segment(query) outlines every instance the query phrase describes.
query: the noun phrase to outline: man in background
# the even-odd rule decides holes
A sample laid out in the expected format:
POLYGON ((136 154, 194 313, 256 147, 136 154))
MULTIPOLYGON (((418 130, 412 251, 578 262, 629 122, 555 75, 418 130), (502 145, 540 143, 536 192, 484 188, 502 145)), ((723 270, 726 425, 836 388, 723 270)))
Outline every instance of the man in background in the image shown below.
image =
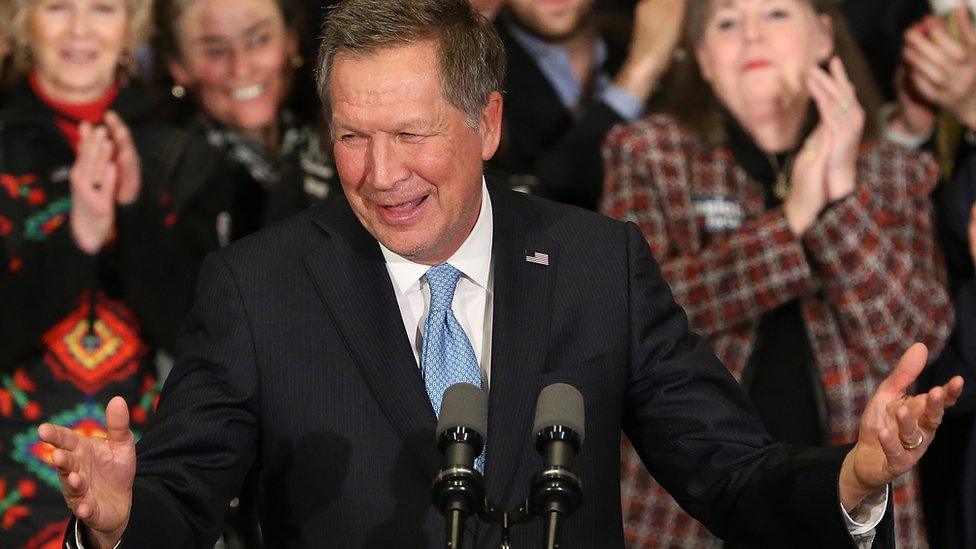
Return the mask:
POLYGON ((510 187, 589 209, 595 209, 602 188, 603 168, 600 149, 604 136, 617 123, 636 120, 643 114, 646 103, 670 64, 671 56, 679 36, 684 0, 642 0, 635 6, 630 43, 613 37, 627 34, 626 19, 615 27, 609 18, 604 26, 595 14, 596 0, 570 0, 561 3, 539 2, 532 0, 509 0, 496 20, 496 27, 503 41, 508 59, 508 70, 505 81, 505 108, 502 142, 498 152, 488 165, 488 172, 510 187))

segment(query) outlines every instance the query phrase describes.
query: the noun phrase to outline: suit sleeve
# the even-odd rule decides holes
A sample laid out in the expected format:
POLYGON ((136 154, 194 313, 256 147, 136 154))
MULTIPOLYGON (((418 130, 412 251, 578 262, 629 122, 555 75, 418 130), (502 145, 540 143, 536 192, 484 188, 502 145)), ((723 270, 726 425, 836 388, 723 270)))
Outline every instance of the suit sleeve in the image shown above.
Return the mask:
MULTIPOLYGON (((693 223, 679 216, 694 215, 691 204, 686 202, 689 171, 682 146, 668 139, 668 130, 652 122, 646 131, 643 125, 620 126, 609 135, 604 148, 607 170, 606 186, 601 211, 608 216, 637 224, 661 265, 663 276, 671 285, 677 302, 686 310, 693 329, 709 338, 759 316, 795 298, 815 291, 822 283, 813 275, 801 243, 793 234, 781 209, 773 210, 707 242, 694 252, 687 251, 689 240, 699 238, 698 234, 671 235, 671 229, 693 223), (676 240, 687 243, 685 251, 675 245, 676 240)), ((672 127, 670 133, 678 133, 678 128, 672 127)))
POLYGON ((955 325, 943 350, 936 360, 928 366, 919 379, 919 390, 927 390, 933 387, 947 383, 953 376, 960 375, 965 379, 966 389, 954 406, 946 411, 946 415, 950 417, 970 416, 976 412, 976 391, 971 390, 972 385, 976 380, 976 280, 969 279, 955 288, 954 297, 957 313, 955 325))
POLYGON ((131 519, 123 538, 123 547, 212 547, 220 533, 221 522, 231 499, 238 495, 246 475, 255 461, 258 432, 257 422, 259 402, 257 370, 250 321, 231 271, 218 254, 208 256, 202 267, 197 298, 180 340, 182 356, 167 380, 152 427, 139 442, 131 519))
MULTIPOLYGON (((846 528, 839 504, 838 475, 847 448, 801 448, 773 443, 760 424, 743 392, 700 337, 689 333, 686 316, 674 300, 637 227, 628 224, 631 363, 629 388, 624 418, 623 429, 651 473, 686 511, 723 539, 764 546, 788 545, 787 540, 805 540, 809 546, 852 547, 854 542, 846 528)), ((882 540, 891 526, 890 512, 879 527, 882 540)))
POLYGON ((976 413, 976 391, 970 390, 976 380, 976 278, 974 274, 974 259, 971 255, 968 231, 971 209, 976 201, 976 153, 969 150, 941 194, 937 203, 942 219, 944 247, 950 275, 950 286, 956 311, 955 322, 952 332, 941 354, 922 374, 919 389, 926 389, 943 384, 956 375, 962 375, 966 381, 967 387, 957 404, 945 412, 950 416, 963 416, 976 413))
POLYGON ((816 269, 825 281, 824 295, 836 315, 848 347, 867 359, 878 374, 884 376, 890 372, 903 352, 912 342, 921 341, 935 354, 942 348, 948 336, 952 320, 952 305, 947 294, 945 265, 935 240, 930 195, 937 173, 936 165, 928 155, 888 154, 881 156, 887 165, 876 180, 861 181, 855 192, 826 211, 803 238, 816 269))

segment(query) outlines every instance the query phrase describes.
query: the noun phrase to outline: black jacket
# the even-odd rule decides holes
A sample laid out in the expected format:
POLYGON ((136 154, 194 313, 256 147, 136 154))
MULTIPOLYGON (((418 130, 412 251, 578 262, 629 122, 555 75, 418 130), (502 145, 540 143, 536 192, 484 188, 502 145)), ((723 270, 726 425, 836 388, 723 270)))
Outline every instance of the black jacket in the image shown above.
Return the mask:
MULTIPOLYGON (((532 58, 506 29, 505 17, 501 17, 496 25, 505 47, 508 64, 505 84, 502 140, 498 151, 488 163, 487 172, 497 180, 517 189, 524 190, 562 202, 594 210, 601 193, 604 174, 601 148, 604 137, 612 127, 623 120, 610 106, 601 101, 595 101, 585 106, 579 118, 565 108, 556 92, 532 58)), ((608 61, 605 68, 613 71, 623 58, 610 42, 608 61)))
POLYGON ((940 431, 921 464, 923 494, 929 539, 934 546, 954 548, 976 547, 976 390, 976 306, 976 275, 969 244, 968 229, 971 209, 976 202, 976 149, 963 142, 952 177, 945 181, 934 199, 940 223, 942 247, 945 254, 956 313, 954 329, 942 352, 924 372, 919 382, 921 390, 947 382, 952 376, 961 375, 965 379, 966 389, 956 406, 948 410, 940 431))
MULTIPOLYGON (((272 547, 443 547, 444 521, 430 502, 430 483, 443 461, 434 443, 435 416, 408 340, 381 250, 343 200, 310 209, 211 255, 203 266, 199 291, 183 340, 185 352, 168 380, 152 429, 140 440, 131 518, 122 540, 122 547, 212 547, 228 500, 237 495, 248 471, 257 474, 264 491, 260 514, 266 541, 272 547)), ((536 397, 542 387, 555 382, 571 383, 581 390, 586 406, 586 437, 574 466, 585 482, 582 506, 562 524, 566 547, 623 547, 620 499, 620 435, 623 428, 656 478, 718 535, 769 545, 840 547, 853 545, 842 519, 836 480, 845 449, 799 449, 773 444, 749 410, 748 400, 702 340, 688 331, 686 316, 675 303, 636 226, 490 186, 494 224, 492 346, 485 494, 504 509, 512 509, 527 496, 530 478, 543 464, 529 436, 536 397), (526 253, 547 253, 548 266, 526 261, 526 253)), ((500 528, 469 520, 468 547, 498 547, 500 528)), ((512 545, 527 547, 542 542, 541 520, 513 527, 512 545)), ((890 512, 878 537, 890 536, 890 512)))

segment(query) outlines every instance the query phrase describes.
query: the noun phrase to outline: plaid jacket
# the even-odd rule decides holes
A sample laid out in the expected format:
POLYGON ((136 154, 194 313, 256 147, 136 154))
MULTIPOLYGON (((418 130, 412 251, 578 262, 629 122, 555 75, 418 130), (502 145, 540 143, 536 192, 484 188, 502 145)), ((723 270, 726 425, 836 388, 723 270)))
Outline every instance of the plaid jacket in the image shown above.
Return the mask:
MULTIPOLYGON (((937 353, 949 333, 952 311, 945 287, 945 268, 934 241, 929 198, 938 170, 932 157, 882 141, 863 145, 858 156, 858 186, 853 194, 830 207, 800 240, 793 235, 781 208, 765 210, 762 184, 750 179, 727 150, 705 148, 668 115, 653 115, 633 124, 618 126, 608 136, 603 149, 607 173, 602 206, 604 214, 639 224, 679 304, 686 309, 692 329, 707 337, 717 355, 738 379, 752 351, 757 323, 762 314, 798 297, 825 395, 830 444, 845 444, 855 440, 860 413, 877 386, 912 342, 921 341, 937 353)), ((630 546, 707 547, 717 542, 700 524, 683 513, 667 493, 650 478, 631 447, 624 441, 622 471, 622 495, 626 537, 630 546)), ((897 542, 903 547, 918 547, 926 545, 915 477, 907 475, 894 486, 897 542)))

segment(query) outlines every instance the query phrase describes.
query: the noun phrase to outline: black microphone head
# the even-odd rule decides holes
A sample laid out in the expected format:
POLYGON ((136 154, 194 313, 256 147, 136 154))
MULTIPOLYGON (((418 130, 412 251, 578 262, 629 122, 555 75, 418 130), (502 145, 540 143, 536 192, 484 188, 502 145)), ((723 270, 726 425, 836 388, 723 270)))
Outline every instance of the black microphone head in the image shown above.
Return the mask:
POLYGON ((571 429, 578 435, 580 444, 584 438, 585 419, 583 398, 579 390, 570 385, 562 383, 550 384, 543 389, 538 397, 532 434, 534 438, 547 427, 560 426, 571 429))
POLYGON ((441 405, 440 413, 436 429, 437 440, 445 431, 458 427, 463 427, 474 431, 484 439, 487 432, 487 395, 482 389, 467 383, 457 383, 447 388, 444 393, 441 405))

